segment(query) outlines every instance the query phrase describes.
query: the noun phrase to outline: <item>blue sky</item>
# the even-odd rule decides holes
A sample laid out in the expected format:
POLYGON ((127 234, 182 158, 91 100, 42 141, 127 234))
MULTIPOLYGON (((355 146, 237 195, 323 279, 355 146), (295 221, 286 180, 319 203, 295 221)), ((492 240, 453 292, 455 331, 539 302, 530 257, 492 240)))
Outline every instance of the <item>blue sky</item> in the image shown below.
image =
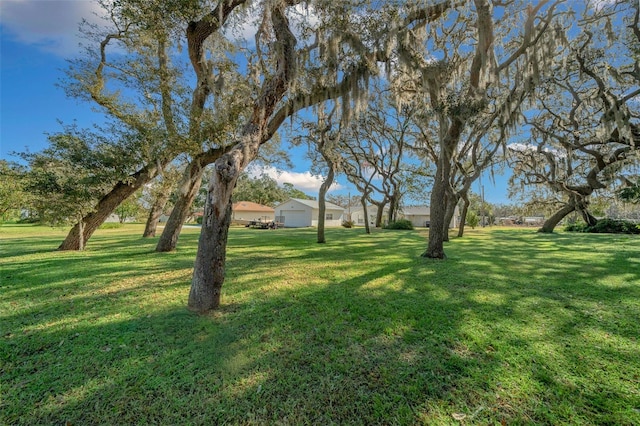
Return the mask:
MULTIPOLYGON (((1 0, 0 8, 0 159, 17 160, 11 153, 26 151, 37 152, 47 146, 47 133, 54 133, 61 130, 60 121, 69 124, 75 121, 81 127, 90 127, 93 123, 101 122, 101 116, 92 112, 91 105, 66 98, 64 91, 55 85, 64 77, 65 59, 73 57, 77 50, 78 40, 75 35, 81 18, 92 19, 93 2, 85 0, 1 0)), ((277 178, 280 182, 289 182, 305 192, 315 196, 321 180, 308 173, 309 165, 305 159, 304 147, 291 151, 295 167, 291 170, 281 171, 277 178)), ((507 203, 506 177, 497 175, 495 184, 486 174, 483 182, 486 201, 497 203, 507 203)), ((340 188, 332 192, 356 195, 357 190, 342 177, 338 177, 340 188)), ((477 183, 473 191, 480 193, 477 183)))

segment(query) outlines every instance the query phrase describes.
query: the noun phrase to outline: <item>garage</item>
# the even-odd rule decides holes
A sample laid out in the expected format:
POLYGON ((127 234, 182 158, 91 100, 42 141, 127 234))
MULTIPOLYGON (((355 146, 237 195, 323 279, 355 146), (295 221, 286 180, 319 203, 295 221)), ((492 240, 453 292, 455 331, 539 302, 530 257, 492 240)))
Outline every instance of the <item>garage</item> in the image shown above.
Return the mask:
POLYGON ((283 222, 285 227, 304 227, 309 225, 308 213, 303 210, 285 210, 287 211, 282 211, 282 215, 280 217, 280 221, 283 222))

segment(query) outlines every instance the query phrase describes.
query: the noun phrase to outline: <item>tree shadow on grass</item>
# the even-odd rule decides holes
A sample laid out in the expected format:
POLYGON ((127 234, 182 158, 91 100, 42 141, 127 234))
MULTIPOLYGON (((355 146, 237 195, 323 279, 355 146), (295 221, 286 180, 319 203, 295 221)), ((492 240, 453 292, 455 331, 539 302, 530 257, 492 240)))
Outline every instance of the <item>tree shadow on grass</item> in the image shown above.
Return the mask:
POLYGON ((350 283, 343 283, 342 293, 336 295, 331 286, 307 296, 277 298, 252 306, 228 306, 210 318, 201 318, 178 309, 143 317, 75 327, 69 330, 57 330, 55 326, 37 329, 22 335, 7 336, 9 356, 4 368, 10 403, 4 407, 7 423, 109 423, 116 420, 121 423, 199 423, 204 424, 284 421, 292 423, 310 423, 375 422, 375 418, 408 422, 415 417, 412 406, 422 399, 446 399, 449 384, 442 381, 443 376, 452 384, 465 367, 464 361, 457 362, 455 370, 443 365, 442 358, 450 356, 446 347, 435 338, 398 346, 403 339, 402 318, 384 319, 386 308, 349 290, 350 283))
MULTIPOLYGON (((419 258, 425 241, 414 233, 341 234, 333 230, 326 245, 310 243, 311 232, 261 238, 260 244, 274 249, 258 254, 247 236, 231 240, 223 309, 207 317, 198 317, 183 309, 189 281, 175 282, 175 278, 133 280, 128 290, 107 291, 108 296, 82 294, 83 281, 70 288, 77 307, 69 311, 68 301, 56 293, 40 294, 49 309, 40 316, 26 305, 2 320, 14 325, 23 322, 18 331, 3 336, 3 422, 20 424, 59 423, 270 424, 446 424, 460 419, 470 423, 631 423, 639 418, 631 381, 638 372, 637 348, 629 344, 639 306, 626 300, 638 296, 638 283, 608 288, 601 283, 617 272, 606 269, 606 255, 588 266, 570 260, 567 250, 584 250, 576 245, 563 246, 543 239, 526 249, 512 249, 523 240, 452 241, 446 263, 419 258), (547 259, 564 252, 562 273, 545 274, 528 259, 547 259), (590 367, 600 358, 602 368, 622 373, 622 378, 590 367), (504 267, 507 258, 519 263, 517 268, 504 267), (580 273, 578 283, 567 283, 565 279, 580 273)), ((181 253, 164 256, 140 252, 136 262, 113 282, 126 282, 169 261, 167 268, 185 268, 190 259, 181 253)), ((94 253, 99 274, 117 273, 100 254, 94 253)))

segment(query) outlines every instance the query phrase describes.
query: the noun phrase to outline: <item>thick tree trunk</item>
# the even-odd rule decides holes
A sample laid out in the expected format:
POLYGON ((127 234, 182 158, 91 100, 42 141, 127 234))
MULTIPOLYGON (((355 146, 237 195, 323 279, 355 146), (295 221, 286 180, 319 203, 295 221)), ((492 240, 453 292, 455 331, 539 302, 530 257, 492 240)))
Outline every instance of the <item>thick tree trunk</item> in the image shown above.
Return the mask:
POLYGON ((575 206, 576 204, 576 209, 581 215, 583 219, 588 226, 595 226, 598 220, 589 212, 588 207, 588 202, 586 196, 576 199, 575 206))
POLYGON ((435 178, 431 194, 430 207, 430 224, 428 246, 426 252, 421 255, 424 257, 439 259, 445 259, 446 257, 444 250, 444 238, 445 232, 449 233, 446 222, 447 197, 449 192, 448 189, 451 171, 451 156, 455 144, 442 142, 443 148, 437 165, 435 178))
POLYGON ((387 203, 378 203, 380 204, 376 204, 377 208, 375 224, 376 229, 377 228, 381 228, 382 226, 382 219, 384 215, 384 208, 386 204, 387 203))
POLYGON ((188 308, 202 314, 219 307, 221 290, 224 280, 228 231, 231 219, 232 193, 239 175, 257 155, 260 144, 268 141, 272 134, 269 129, 269 120, 277 104, 282 100, 295 74, 295 37, 291 31, 282 4, 276 4, 270 13, 278 46, 277 71, 273 78, 265 79, 262 91, 254 106, 250 120, 244 128, 239 142, 235 144, 231 150, 216 161, 208 189, 208 193, 195 263, 188 303, 188 308))
POLYGON ((265 137, 262 132, 265 122, 260 122, 263 126, 257 126, 252 122, 245 127, 244 136, 230 151, 215 162, 213 174, 209 183, 198 247, 188 302, 188 308, 199 313, 204 313, 216 309, 220 303, 221 288, 224 282, 228 233, 232 214, 232 193, 239 176, 249 163, 256 158, 261 141, 265 137))
POLYGON ((458 237, 463 237, 464 233, 466 218, 467 215, 470 202, 467 195, 466 194, 462 196, 463 200, 464 201, 462 210, 460 220, 458 231, 458 237))
POLYGON ((334 179, 334 171, 333 167, 329 167, 329 170, 326 178, 320 187, 319 192, 319 214, 318 218, 317 241, 319 243, 326 243, 325 232, 325 222, 326 202, 325 198, 328 190, 332 184, 334 179))
POLYGON ((557 212, 544 222, 543 226, 537 232, 546 233, 552 233, 559 222, 565 217, 576 209, 574 204, 575 203, 571 202, 564 206, 557 212))
POLYGON ((161 235, 156 247, 156 252, 169 252, 175 250, 182 227, 189 213, 191 207, 200 189, 204 172, 204 168, 197 161, 194 165, 193 161, 186 169, 177 194, 177 198, 173 209, 161 235))
POLYGON ((158 223, 161 216, 168 201, 170 197, 171 192, 167 191, 161 193, 157 196, 155 201, 150 210, 148 218, 146 222, 145 229, 143 234, 143 238, 155 237, 158 223))
POLYGON ((389 223, 393 222, 397 220, 398 201, 398 197, 397 194, 394 194, 389 197, 389 202, 388 221, 389 223))
POLYGON ((446 195, 446 187, 448 180, 443 178, 443 167, 439 164, 437 170, 431 195, 430 206, 430 223, 428 244, 427 251, 421 256, 430 258, 441 259, 447 258, 444 252, 444 235, 445 225, 446 203, 445 199, 446 195))
POLYGON ((85 248, 85 243, 83 235, 84 235, 84 225, 83 220, 81 217, 77 224, 79 228, 79 234, 78 232, 79 237, 79 241, 78 248, 79 251, 83 251, 85 248))
MULTIPOLYGON (((82 233, 82 239, 83 245, 86 244, 92 235, 117 207, 137 190, 156 176, 158 169, 156 165, 149 164, 132 176, 132 181, 125 182, 121 181, 116 184, 113 189, 100 200, 93 212, 85 216, 82 221, 84 225, 82 233)), ((58 248, 58 250, 80 250, 80 224, 76 224, 69 232, 65 239, 58 248)))
POLYGON ((200 236, 191 287, 188 302, 189 309, 202 313, 215 309, 219 306, 222 286, 224 281, 226 258, 226 249, 232 209, 231 195, 235 183, 235 179, 226 182, 214 177, 211 182, 203 216, 203 224, 200 236))

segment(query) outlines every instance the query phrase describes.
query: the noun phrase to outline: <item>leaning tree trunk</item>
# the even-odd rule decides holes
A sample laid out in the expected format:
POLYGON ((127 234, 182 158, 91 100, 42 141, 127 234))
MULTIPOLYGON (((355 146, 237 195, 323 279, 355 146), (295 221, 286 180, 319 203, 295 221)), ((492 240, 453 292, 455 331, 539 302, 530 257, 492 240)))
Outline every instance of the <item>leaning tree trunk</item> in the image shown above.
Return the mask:
POLYGON ((65 239, 58 248, 58 250, 79 250, 81 243, 85 245, 93 234, 120 204, 145 184, 156 176, 158 169, 154 162, 154 165, 149 164, 132 176, 132 181, 121 181, 116 184, 112 190, 99 201, 94 211, 85 216, 81 222, 84 224, 81 238, 79 222, 72 228, 65 239))
POLYGON ((169 252, 175 250, 182 227, 189 213, 191 206, 197 195, 200 189, 204 172, 204 167, 201 167, 199 163, 192 164, 187 167, 178 191, 177 192, 177 199, 173 209, 161 235, 156 247, 156 252, 169 252))
POLYGON ((470 204, 467 194, 465 194, 461 196, 463 199, 463 206, 460 218, 460 221, 458 231, 458 237, 463 237, 465 227, 466 217, 468 213, 468 209, 470 204))
POLYGON ((319 209, 318 218, 317 241, 319 243, 326 243, 325 232, 325 222, 326 202, 325 198, 328 190, 332 184, 334 179, 334 171, 333 167, 329 167, 329 170, 326 178, 320 187, 319 192, 319 209))
POLYGON ((586 209, 581 209, 580 213, 582 214, 583 219, 588 226, 594 226, 596 225, 598 220, 586 209))
POLYGON ((155 237, 156 235, 157 226, 159 222, 159 220, 170 197, 171 192, 167 191, 161 193, 157 196, 155 201, 150 210, 143 235, 143 238, 155 237))
POLYGON ((595 226, 598 220, 589 212, 588 207, 588 202, 585 196, 576 201, 576 209, 581 215, 585 223, 589 226, 595 226))
POLYGON ((451 193, 453 192, 449 190, 446 198, 445 223, 443 233, 443 241, 448 243, 449 239, 449 232, 455 211, 455 208, 458 201, 458 197, 451 193))
POLYGON ((576 209, 574 203, 569 203, 561 208, 561 209, 544 222, 543 226, 537 232, 546 233, 552 233, 559 222, 565 217, 576 209))

